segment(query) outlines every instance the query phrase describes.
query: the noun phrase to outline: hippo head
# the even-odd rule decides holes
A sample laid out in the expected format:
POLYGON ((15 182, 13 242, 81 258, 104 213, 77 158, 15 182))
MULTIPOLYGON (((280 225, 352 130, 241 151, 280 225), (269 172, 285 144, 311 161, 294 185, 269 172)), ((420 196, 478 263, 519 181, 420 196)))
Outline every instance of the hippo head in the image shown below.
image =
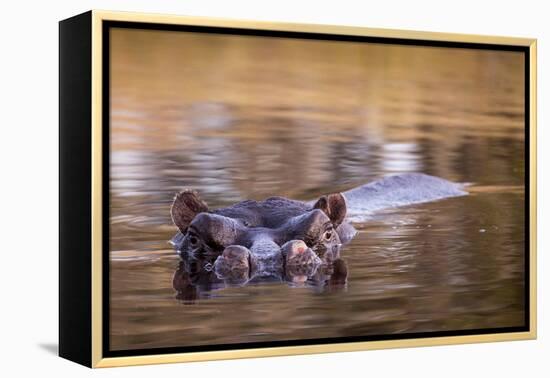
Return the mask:
POLYGON ((339 193, 323 196, 315 202, 306 203, 275 196, 264 201, 244 201, 229 207, 210 211, 206 203, 200 199, 195 191, 184 191, 176 195, 171 210, 172 219, 180 232, 175 239, 174 243, 180 255, 214 254, 220 256, 216 262, 216 268, 246 270, 258 264, 271 264, 304 265, 318 263, 320 258, 337 254, 342 243, 338 230, 346 216, 346 204, 344 196, 339 193))

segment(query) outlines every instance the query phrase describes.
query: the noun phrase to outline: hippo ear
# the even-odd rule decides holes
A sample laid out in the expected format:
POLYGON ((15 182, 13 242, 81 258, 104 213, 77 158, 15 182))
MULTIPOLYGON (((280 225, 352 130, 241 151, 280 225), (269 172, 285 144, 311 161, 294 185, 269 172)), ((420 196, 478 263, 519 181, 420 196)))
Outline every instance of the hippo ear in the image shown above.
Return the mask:
POLYGON ((182 233, 185 233, 188 226, 197 214, 208 211, 208 207, 206 203, 200 199, 195 191, 185 190, 175 196, 171 209, 172 220, 182 233))
POLYGON ((322 210, 329 218, 333 224, 336 227, 342 223, 346 215, 347 208, 344 196, 340 193, 336 193, 323 196, 314 204, 313 208, 322 210))

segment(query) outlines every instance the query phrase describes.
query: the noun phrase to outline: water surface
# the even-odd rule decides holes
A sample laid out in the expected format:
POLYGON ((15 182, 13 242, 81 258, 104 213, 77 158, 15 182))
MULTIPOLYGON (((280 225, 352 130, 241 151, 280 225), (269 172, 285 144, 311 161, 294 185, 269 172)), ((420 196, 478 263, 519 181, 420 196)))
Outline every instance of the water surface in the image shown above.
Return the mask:
POLYGON ((524 95, 523 56, 519 53, 511 52, 310 41, 118 29, 112 33, 111 138, 110 344, 113 350, 366 335, 376 335, 519 326, 524 322, 524 95), (241 286, 218 281, 198 266, 178 284, 179 260, 167 242, 177 230, 171 223, 169 209, 174 193, 184 188, 195 188, 212 209, 246 199, 263 199, 275 194, 308 201, 326 193, 346 190, 384 176, 407 172, 420 172, 471 184, 469 196, 386 210, 354 223, 360 233, 341 251, 347 274, 337 279, 295 281, 273 279, 241 286))

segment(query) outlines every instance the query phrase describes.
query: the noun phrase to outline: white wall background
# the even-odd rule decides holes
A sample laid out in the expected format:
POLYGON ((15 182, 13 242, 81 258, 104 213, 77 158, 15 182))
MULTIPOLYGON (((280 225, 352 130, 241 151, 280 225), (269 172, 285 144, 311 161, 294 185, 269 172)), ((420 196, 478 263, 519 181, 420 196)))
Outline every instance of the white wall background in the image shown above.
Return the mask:
POLYGON ((465 0, 456 1, 396 0, 374 1, 317 1, 283 0, 249 1, 244 0, 116 1, 112 0, 56 2, 18 0, 3 3, 0 39, 0 87, 2 98, 0 109, 0 160, 1 164, 0 199, 1 238, 0 287, 0 371, 2 376, 25 376, 33 374, 76 377, 94 374, 104 377, 119 376, 207 376, 240 377, 245 373, 261 376, 397 376, 406 377, 529 376, 540 377, 549 375, 550 337, 547 302, 549 282, 548 257, 550 217, 549 197, 545 195, 550 190, 548 162, 550 157, 548 122, 550 101, 549 71, 550 63, 550 28, 545 1, 465 0), (448 32, 535 37, 539 39, 539 161, 539 340, 531 341, 315 355, 111 369, 94 372, 54 356, 57 340, 57 292, 58 184, 57 159, 58 21, 92 8, 310 23, 322 23, 448 32))

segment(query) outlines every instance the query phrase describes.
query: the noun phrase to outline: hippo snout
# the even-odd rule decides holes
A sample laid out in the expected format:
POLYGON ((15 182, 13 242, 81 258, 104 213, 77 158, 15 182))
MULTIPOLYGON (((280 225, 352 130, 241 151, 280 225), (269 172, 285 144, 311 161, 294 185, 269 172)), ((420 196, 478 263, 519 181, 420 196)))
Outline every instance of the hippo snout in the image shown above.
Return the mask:
POLYGON ((245 247, 237 245, 232 245, 225 248, 221 255, 217 258, 214 264, 215 273, 220 277, 226 277, 238 275, 239 276, 248 276, 250 272, 250 251, 245 247))
POLYGON ((281 248, 281 251, 285 259, 286 266, 301 266, 316 265, 321 264, 321 260, 313 250, 307 246, 305 242, 301 240, 291 240, 283 245, 281 248))
POLYGON ((231 245, 225 248, 222 253, 216 260, 214 264, 214 268, 217 276, 222 279, 238 277, 242 279, 246 279, 258 272, 256 271, 284 264, 289 269, 306 269, 315 268, 323 262, 312 249, 308 247, 304 241, 300 240, 292 240, 284 244, 280 247, 272 241, 267 239, 261 239, 253 243, 250 248, 239 245, 231 245))

